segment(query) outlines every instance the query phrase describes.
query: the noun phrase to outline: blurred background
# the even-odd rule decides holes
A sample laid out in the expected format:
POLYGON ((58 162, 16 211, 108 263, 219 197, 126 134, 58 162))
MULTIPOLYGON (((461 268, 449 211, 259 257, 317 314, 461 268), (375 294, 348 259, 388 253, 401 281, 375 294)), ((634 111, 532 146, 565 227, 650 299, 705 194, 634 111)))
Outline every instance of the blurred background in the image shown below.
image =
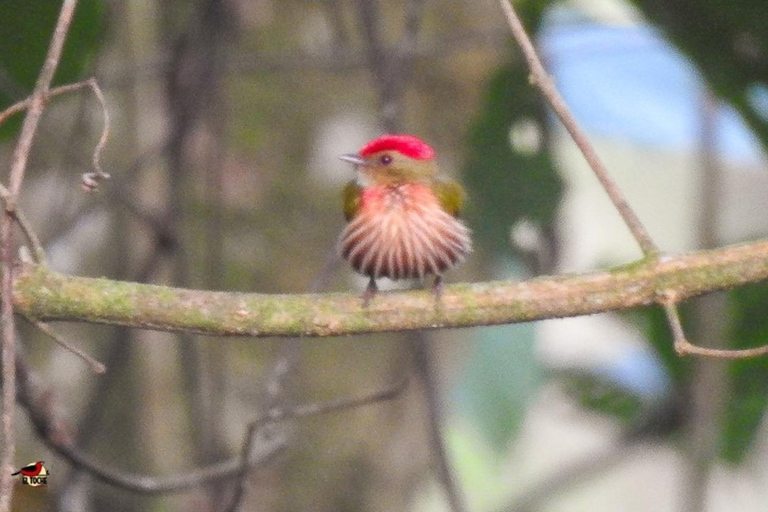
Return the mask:
MULTIPOLYGON (((86 91, 52 100, 36 138, 21 204, 43 240, 51 268, 64 273, 204 289, 269 293, 362 290, 366 282, 335 258, 334 244, 343 224, 339 192, 354 170, 336 158, 388 130, 417 134, 436 148, 440 167, 466 185, 470 199, 465 218, 475 233, 476 251, 447 281, 525 280, 537 275, 588 271, 631 262, 641 254, 573 144, 532 87, 497 3, 492 1, 256 0, 80 0, 56 80, 59 85, 95 76, 105 91, 112 124, 103 166, 113 177, 91 195, 80 188, 102 126, 98 102, 86 91)), ((287 448, 268 464, 249 473, 241 511, 457 511, 446 499, 430 432, 436 418, 428 404, 439 404, 442 439, 466 511, 760 511, 768 501, 768 435, 764 422, 768 382, 768 358, 732 362, 677 358, 661 311, 655 309, 530 324, 436 332, 299 340, 299 357, 286 381, 284 400, 291 405, 351 397, 389 387, 413 372, 412 345, 424 346, 432 379, 413 379, 398 398, 339 413, 294 421, 283 427, 287 448)), ((559 88, 657 243, 672 254, 763 238, 767 236, 768 20, 762 0, 691 2, 680 0, 515 1, 559 88)), ((239 456, 248 423, 267 408, 264 389, 287 342, 277 339, 222 339, 86 325, 56 324, 56 330, 107 364, 109 372, 99 377, 30 326, 21 325, 24 354, 83 455, 110 470, 161 478, 186 474, 195 468, 239 456)), ((20 408, 18 464, 44 459, 51 474, 46 490, 17 486, 17 510, 221 510, 231 497, 232 482, 224 481, 152 497, 116 488, 75 469, 48 449, 20 408)), ((59 1, 4 0, 0 4, 0 109, 31 93, 60 5, 59 1)), ((684 304, 684 323, 694 343, 723 349, 768 344, 768 286, 755 285, 684 304)), ((18 116, 0 128, 0 154, 8 163, 20 122, 18 116)))

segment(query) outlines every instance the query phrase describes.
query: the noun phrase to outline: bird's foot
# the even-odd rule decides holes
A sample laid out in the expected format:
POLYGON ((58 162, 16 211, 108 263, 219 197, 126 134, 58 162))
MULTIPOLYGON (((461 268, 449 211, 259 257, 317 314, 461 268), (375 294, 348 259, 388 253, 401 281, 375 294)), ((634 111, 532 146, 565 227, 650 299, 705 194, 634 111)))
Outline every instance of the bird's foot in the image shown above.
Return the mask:
POLYGON ((362 296, 363 308, 367 308, 369 305, 371 300, 376 296, 378 292, 378 288, 374 278, 371 277, 367 287, 362 296))
POLYGON ((432 288, 436 301, 438 308, 442 302, 443 290, 444 288, 443 283, 442 276, 438 275, 435 278, 432 288))

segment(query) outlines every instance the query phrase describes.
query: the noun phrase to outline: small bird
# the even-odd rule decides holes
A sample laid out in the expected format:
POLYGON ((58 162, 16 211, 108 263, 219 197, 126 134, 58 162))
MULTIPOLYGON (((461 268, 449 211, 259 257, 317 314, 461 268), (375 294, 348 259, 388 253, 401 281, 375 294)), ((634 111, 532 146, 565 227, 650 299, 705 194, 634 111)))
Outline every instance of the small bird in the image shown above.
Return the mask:
POLYGON ((343 211, 348 223, 340 236, 338 246, 340 254, 358 272, 370 278, 362 302, 366 307, 378 291, 376 279, 386 277, 393 280, 406 279, 422 279, 428 275, 435 275, 433 290, 439 301, 442 291, 442 274, 462 261, 472 249, 471 232, 458 217, 464 203, 464 190, 456 181, 439 177, 433 148, 413 135, 387 134, 370 141, 356 154, 340 155, 341 159, 356 165, 357 176, 343 188, 343 211))
POLYGON ((43 466, 44 461, 37 461, 37 462, 26 466, 22 468, 18 471, 12 474, 11 476, 15 476, 19 474, 30 477, 37 476, 39 475, 43 466))

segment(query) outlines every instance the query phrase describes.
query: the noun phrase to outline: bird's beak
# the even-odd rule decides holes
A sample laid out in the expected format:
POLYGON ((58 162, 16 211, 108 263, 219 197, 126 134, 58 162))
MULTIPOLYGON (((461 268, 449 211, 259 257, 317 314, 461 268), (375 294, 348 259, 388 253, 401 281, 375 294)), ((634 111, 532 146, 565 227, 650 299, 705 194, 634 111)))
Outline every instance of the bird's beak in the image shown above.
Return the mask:
POLYGON ((365 165, 367 160, 355 154, 344 154, 339 156, 340 159, 347 162, 357 165, 365 165))

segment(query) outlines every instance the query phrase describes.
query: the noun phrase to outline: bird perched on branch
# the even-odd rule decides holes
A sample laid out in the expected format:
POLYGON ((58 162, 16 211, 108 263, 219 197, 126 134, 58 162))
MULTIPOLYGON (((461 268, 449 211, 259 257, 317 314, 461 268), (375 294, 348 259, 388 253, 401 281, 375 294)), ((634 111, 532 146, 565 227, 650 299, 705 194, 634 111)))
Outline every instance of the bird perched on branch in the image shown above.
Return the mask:
POLYGON ((363 300, 365 307, 378 291, 376 279, 386 277, 394 280, 405 279, 422 279, 428 275, 435 275, 433 289, 439 300, 442 289, 442 274, 461 262, 472 249, 471 232, 458 217, 463 205, 465 191, 457 182, 438 176, 434 150, 416 136, 387 134, 370 141, 356 154, 345 154, 339 158, 356 165, 357 175, 343 190, 344 214, 348 222, 339 239, 339 251, 356 271, 370 278, 363 300))

